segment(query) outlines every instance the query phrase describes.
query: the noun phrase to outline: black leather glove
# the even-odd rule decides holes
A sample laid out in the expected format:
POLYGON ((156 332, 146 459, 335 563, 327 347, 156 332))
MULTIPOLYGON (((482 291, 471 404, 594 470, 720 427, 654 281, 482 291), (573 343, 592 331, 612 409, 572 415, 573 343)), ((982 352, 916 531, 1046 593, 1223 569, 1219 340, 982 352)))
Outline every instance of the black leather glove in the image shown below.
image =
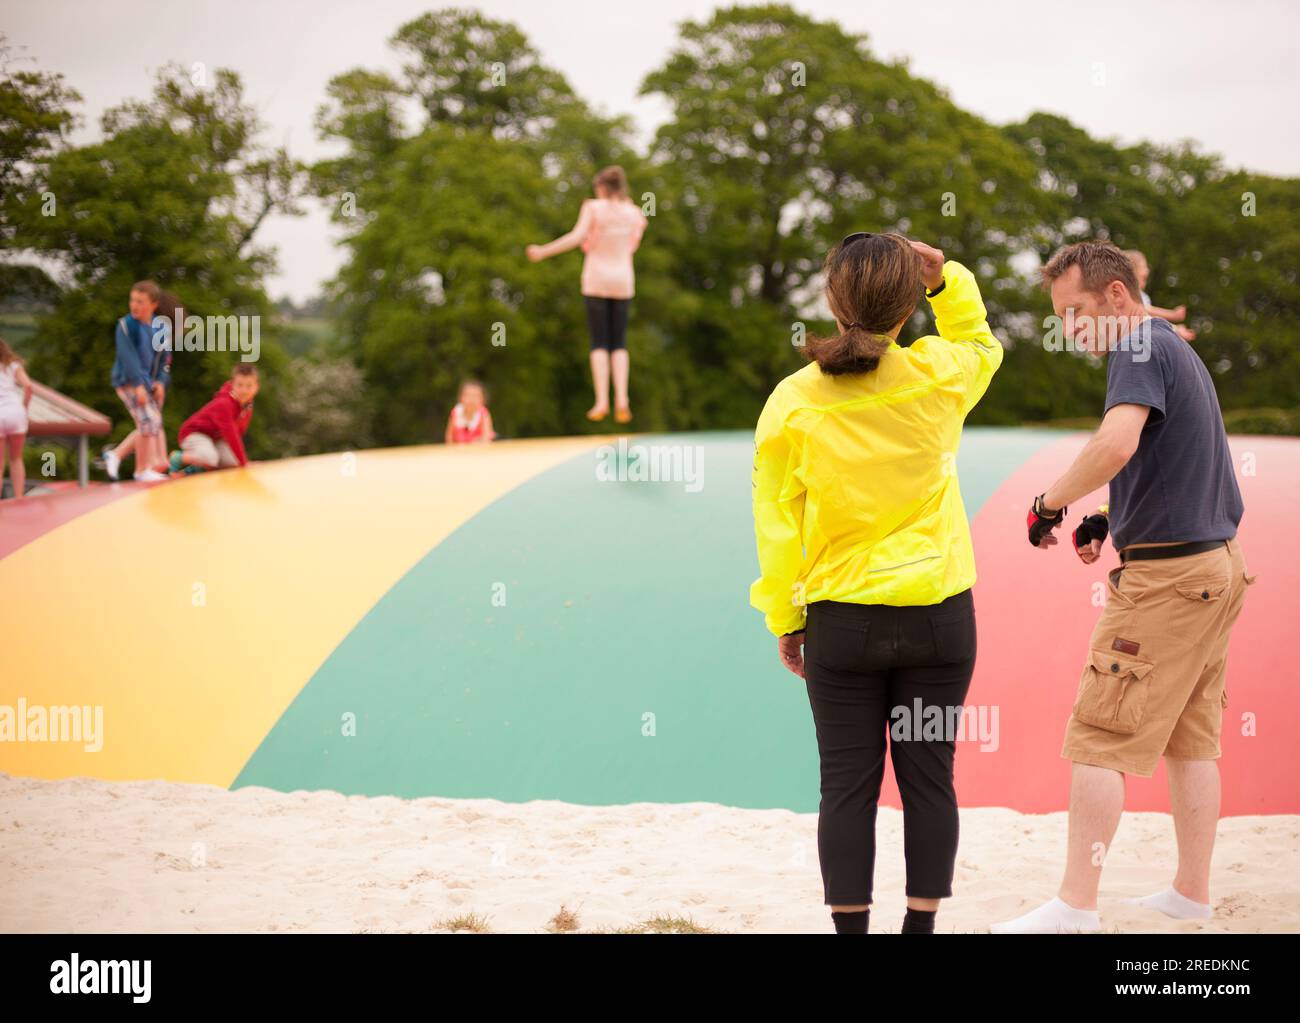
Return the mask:
POLYGON ((1101 512, 1084 517, 1072 535, 1076 553, 1082 558, 1081 550, 1090 550, 1092 540, 1098 540, 1103 542, 1108 538, 1109 528, 1107 515, 1101 512))
POLYGON ((1032 546, 1039 547, 1041 540, 1063 521, 1067 508, 1065 507, 1054 511, 1047 509, 1042 500, 1042 494, 1035 498, 1027 517, 1028 538, 1032 546))

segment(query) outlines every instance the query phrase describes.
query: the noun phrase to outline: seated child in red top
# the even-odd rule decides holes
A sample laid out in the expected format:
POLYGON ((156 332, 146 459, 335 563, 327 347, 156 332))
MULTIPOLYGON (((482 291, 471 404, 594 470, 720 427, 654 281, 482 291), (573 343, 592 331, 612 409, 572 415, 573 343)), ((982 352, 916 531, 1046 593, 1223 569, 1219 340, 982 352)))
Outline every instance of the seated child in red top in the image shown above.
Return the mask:
POLYGON ((170 466, 173 473, 191 473, 210 469, 244 466, 248 461, 242 440, 253 414, 253 400, 259 389, 257 368, 252 363, 240 362, 234 366, 230 380, 223 384, 212 400, 188 418, 179 430, 180 450, 172 452, 170 466))
POLYGON ((445 439, 447 444, 460 444, 490 442, 496 437, 490 413, 486 406, 484 389, 478 381, 468 380, 461 384, 458 403, 451 412, 445 433, 445 439))

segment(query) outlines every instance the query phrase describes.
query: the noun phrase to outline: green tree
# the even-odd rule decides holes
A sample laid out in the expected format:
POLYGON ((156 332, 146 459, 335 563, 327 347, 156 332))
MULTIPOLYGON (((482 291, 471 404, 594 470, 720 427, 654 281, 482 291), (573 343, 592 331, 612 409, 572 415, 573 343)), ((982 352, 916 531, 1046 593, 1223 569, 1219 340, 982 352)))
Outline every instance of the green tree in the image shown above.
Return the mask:
POLYGON ((986 123, 956 107, 938 87, 912 76, 904 65, 875 59, 865 37, 778 5, 718 9, 707 22, 683 24, 679 45, 662 67, 646 77, 641 92, 663 94, 674 115, 657 133, 650 158, 660 177, 660 219, 677 218, 676 230, 659 225, 674 250, 670 269, 676 288, 696 300, 676 306, 670 326, 696 379, 682 383, 696 424, 750 425, 774 379, 802 365, 791 339, 793 321, 822 318, 810 327, 829 326, 829 315, 819 302, 818 277, 824 253, 851 230, 898 230, 924 238, 971 265, 986 283, 1011 273, 1008 261, 1033 235, 1047 207, 1033 185, 1033 164, 1019 148, 986 123))
POLYGON ((278 397, 278 418, 275 429, 277 453, 285 457, 368 447, 372 443, 364 397, 364 384, 359 368, 349 359, 325 353, 317 353, 310 357, 298 357, 291 360, 284 375, 282 390, 278 397))
MULTIPOLYGON (((33 200, 33 167, 66 145, 68 135, 78 122, 73 107, 81 97, 66 85, 62 75, 18 67, 21 59, 0 33, 0 251, 21 248, 13 218, 15 209, 23 202, 33 200)), ((56 298, 59 288, 44 270, 37 266, 6 261, 0 264, 0 299, 42 305, 56 298)))
POLYGON ((316 122, 323 137, 344 143, 344 154, 312 167, 313 188, 328 203, 350 255, 330 289, 349 349, 365 374, 376 438, 382 443, 429 441, 440 436, 461 379, 477 376, 488 385, 497 429, 505 436, 569 432, 584 408, 586 347, 575 262, 559 260, 534 266, 524 259, 524 247, 572 227, 592 172, 603 162, 634 159, 624 140, 627 122, 594 117, 574 95, 561 75, 545 67, 518 28, 463 10, 432 12, 398 28, 391 43, 402 59, 401 79, 360 68, 334 78, 316 122), (419 122, 407 128, 399 112, 416 107, 419 122))
MULTIPOLYGON (((1059 212, 1036 249, 1044 260, 1056 246, 1083 237, 1099 237, 1145 252, 1152 272, 1147 289, 1158 306, 1188 305, 1188 324, 1198 332, 1193 345, 1214 374, 1220 402, 1225 409, 1295 405, 1300 391, 1300 352, 1291 337, 1300 302, 1296 269, 1300 262, 1300 181, 1226 169, 1221 158, 1199 152, 1194 146, 1124 145, 1094 138, 1059 115, 1036 114, 1004 131, 1034 159, 1041 187, 1059 203, 1059 212)), ((1008 366, 1024 393, 1033 393, 1041 411, 1063 416, 1098 413, 1105 381, 1083 380, 1082 360, 1041 360, 1008 366)), ((1032 416, 1022 403, 1015 410, 1032 416)))
MULTIPOLYGON (((283 364, 261 280, 274 266, 272 254, 254 243, 256 230, 270 212, 297 213, 295 182, 300 170, 282 150, 265 150, 257 144, 258 120, 234 72, 219 70, 210 85, 196 84, 177 67, 162 70, 154 94, 147 102, 131 101, 108 111, 102 119, 103 141, 53 151, 34 165, 29 190, 11 210, 20 245, 60 264, 68 281, 52 312, 41 319, 33 344, 33 374, 114 417, 121 435, 130 427, 109 384, 115 322, 124 313, 131 283, 149 277, 180 296, 188 313, 200 316, 260 316, 265 400, 258 398, 263 424, 275 418, 275 379, 283 364), (53 199, 53 207, 37 198, 41 193, 53 199)), ((177 352, 173 362, 173 387, 164 413, 171 431, 225 379, 238 355, 219 351, 177 352)), ((268 450, 265 428, 250 438, 254 450, 268 450)))

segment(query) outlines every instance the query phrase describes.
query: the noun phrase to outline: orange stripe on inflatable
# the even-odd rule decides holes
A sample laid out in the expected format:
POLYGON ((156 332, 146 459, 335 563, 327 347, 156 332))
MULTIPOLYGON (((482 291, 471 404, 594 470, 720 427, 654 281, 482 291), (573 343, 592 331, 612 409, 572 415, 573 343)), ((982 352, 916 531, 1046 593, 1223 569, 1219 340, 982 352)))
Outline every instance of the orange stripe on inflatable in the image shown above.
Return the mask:
POLYGON ((0 615, 5 638, 0 647, 0 736, 18 706, 102 709, 103 749, 87 752, 84 742, 0 739, 0 771, 47 778, 87 775, 107 779, 155 778, 229 786, 257 746, 326 657, 385 592, 429 550, 473 515, 520 483, 606 440, 596 437, 518 441, 466 448, 435 446, 316 456, 206 474, 150 488, 78 517, 0 560, 0 615))

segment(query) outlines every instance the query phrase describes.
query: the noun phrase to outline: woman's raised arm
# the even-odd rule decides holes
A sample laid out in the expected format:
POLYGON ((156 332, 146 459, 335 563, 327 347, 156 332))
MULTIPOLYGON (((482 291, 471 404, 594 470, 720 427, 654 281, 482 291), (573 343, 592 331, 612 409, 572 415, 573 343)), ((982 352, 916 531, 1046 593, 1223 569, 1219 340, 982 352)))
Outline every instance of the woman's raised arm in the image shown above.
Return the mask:
POLYGON ((573 229, 556 239, 543 245, 528 245, 526 252, 529 259, 535 262, 570 250, 582 244, 591 229, 594 217, 592 199, 583 200, 578 219, 573 229))

